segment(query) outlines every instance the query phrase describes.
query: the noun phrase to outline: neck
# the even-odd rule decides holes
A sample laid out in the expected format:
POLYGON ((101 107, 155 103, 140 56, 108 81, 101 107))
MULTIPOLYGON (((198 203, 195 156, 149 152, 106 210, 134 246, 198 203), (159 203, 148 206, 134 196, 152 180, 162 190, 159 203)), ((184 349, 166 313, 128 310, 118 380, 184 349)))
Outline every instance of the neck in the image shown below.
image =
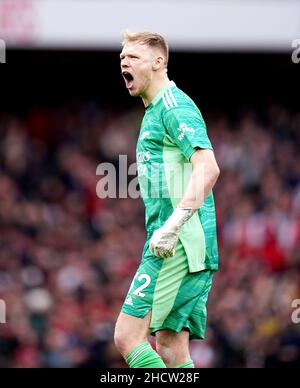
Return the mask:
POLYGON ((141 97, 145 107, 148 107, 152 101, 162 88, 166 87, 168 85, 169 81, 167 74, 165 74, 160 78, 154 81, 152 81, 149 87, 141 97))

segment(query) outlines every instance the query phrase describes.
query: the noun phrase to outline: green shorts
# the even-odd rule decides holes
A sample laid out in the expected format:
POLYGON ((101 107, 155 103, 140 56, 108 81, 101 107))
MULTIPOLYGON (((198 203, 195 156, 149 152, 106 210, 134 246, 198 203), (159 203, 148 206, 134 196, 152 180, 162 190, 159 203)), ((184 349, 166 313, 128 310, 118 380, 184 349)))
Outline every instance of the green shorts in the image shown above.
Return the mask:
POLYGON ((178 332, 184 329, 188 329, 190 333, 190 339, 204 339, 207 318, 206 307, 209 292, 211 288, 214 271, 210 270, 205 270, 194 273, 190 273, 186 254, 182 244, 178 243, 175 256, 167 259, 161 259, 154 256, 149 249, 149 241, 147 241, 144 248, 141 263, 133 280, 122 308, 122 312, 133 316, 142 318, 146 316, 149 311, 152 310, 150 327, 152 335, 157 331, 167 329, 178 332))

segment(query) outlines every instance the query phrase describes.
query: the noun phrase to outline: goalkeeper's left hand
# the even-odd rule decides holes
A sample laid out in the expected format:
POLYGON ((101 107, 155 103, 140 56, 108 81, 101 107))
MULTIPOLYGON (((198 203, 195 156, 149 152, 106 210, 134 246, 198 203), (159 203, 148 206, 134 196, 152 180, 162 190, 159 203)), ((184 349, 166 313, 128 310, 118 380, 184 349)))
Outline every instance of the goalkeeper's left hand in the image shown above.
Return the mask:
POLYGON ((150 251, 156 256, 162 258, 166 258, 171 257, 175 255, 176 248, 179 236, 180 229, 182 225, 190 219, 194 213, 194 210, 190 208, 176 208, 168 219, 163 226, 155 231, 150 241, 150 251))

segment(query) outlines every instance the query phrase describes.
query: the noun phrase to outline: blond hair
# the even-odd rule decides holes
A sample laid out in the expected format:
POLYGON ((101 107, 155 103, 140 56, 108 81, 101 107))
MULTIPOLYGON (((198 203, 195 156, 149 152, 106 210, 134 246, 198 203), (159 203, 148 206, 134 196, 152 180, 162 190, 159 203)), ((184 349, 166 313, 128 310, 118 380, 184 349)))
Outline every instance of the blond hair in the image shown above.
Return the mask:
POLYGON ((169 51, 167 42, 166 41, 160 34, 152 32, 130 32, 129 30, 125 30, 122 35, 123 35, 123 39, 122 46, 123 46, 129 42, 139 42, 148 46, 153 47, 159 48, 162 52, 164 56, 165 62, 165 66, 167 67, 169 55, 169 51))

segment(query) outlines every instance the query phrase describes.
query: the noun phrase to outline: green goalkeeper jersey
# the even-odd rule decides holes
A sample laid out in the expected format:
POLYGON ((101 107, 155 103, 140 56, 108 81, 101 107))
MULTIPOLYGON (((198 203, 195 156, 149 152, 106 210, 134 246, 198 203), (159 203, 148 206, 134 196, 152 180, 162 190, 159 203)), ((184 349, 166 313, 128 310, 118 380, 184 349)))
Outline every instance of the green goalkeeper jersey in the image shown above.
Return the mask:
MULTIPOLYGON (((182 198, 190 178, 192 170, 190 159, 193 153, 198 149, 212 149, 211 143, 207 135, 206 126, 200 111, 192 100, 171 81, 166 88, 162 89, 147 108, 143 119, 137 144, 137 163, 139 184, 146 211, 146 228, 150 239, 153 232, 164 224, 182 198)), ((181 229, 179 239, 183 246, 187 256, 190 272, 197 272, 205 269, 218 270, 218 255, 215 208, 212 191, 206 198, 202 206, 194 215, 181 229)))

